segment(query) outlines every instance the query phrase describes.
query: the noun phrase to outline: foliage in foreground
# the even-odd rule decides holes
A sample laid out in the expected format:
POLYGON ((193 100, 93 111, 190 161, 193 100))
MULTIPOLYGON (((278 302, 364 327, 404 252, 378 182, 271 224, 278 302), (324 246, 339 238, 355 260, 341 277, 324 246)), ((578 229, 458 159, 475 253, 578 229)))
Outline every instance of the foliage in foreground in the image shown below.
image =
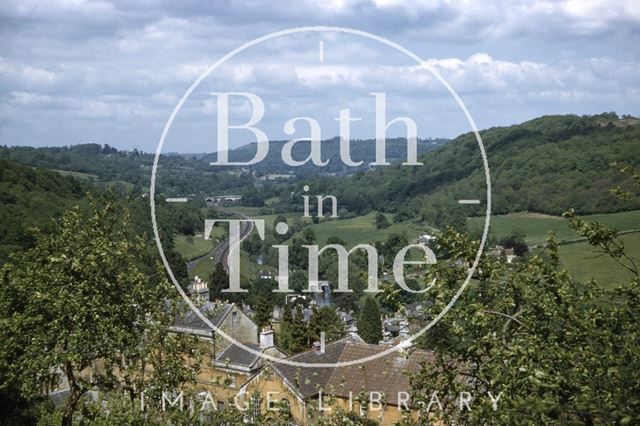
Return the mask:
MULTIPOLYGON (((534 253, 518 265, 510 266, 488 257, 482 258, 471 283, 450 312, 439 321, 422 343, 437 352, 437 364, 427 365, 412 378, 414 400, 422 404, 422 410, 426 412, 436 390, 443 407, 431 406, 431 415, 448 423, 547 424, 637 424, 640 420, 640 289, 640 276, 638 268, 613 229, 597 223, 588 223, 571 211, 566 214, 575 230, 603 254, 610 256, 635 277, 626 285, 609 293, 594 282, 577 282, 559 267, 557 245, 551 236, 545 250, 534 253), (459 392, 470 392, 475 398, 470 411, 460 409, 459 392), (497 411, 487 399, 487 391, 500 398, 497 411)), ((457 291, 475 257, 477 244, 450 230, 438 240, 439 250, 449 253, 451 261, 441 263, 433 275, 438 284, 428 296, 434 301, 434 312, 439 312, 457 291)))
POLYGON ((1 269, 0 306, 0 390, 2 394, 19 395, 26 400, 38 398, 44 390, 54 390, 62 377, 68 382, 69 394, 62 405, 61 420, 62 425, 70 425, 87 391, 95 389, 121 389, 133 400, 143 388, 152 394, 166 387, 175 388, 194 378, 197 362, 191 365, 184 361, 187 356, 197 360, 193 342, 183 335, 171 336, 166 332, 175 317, 177 306, 170 296, 174 293, 161 268, 150 257, 143 240, 131 234, 127 214, 113 200, 93 201, 91 211, 75 208, 66 212, 49 234, 40 236, 35 247, 18 254, 1 269))

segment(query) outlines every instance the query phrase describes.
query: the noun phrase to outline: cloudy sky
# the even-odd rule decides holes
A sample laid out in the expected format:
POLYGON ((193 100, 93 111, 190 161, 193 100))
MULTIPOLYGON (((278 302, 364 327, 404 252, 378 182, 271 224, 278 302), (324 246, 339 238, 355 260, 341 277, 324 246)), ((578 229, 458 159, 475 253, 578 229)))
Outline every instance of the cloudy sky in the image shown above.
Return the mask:
MULTIPOLYGON (((186 90, 208 67, 241 44, 274 31, 306 26, 341 26, 369 32, 393 41, 416 54, 424 63, 420 64, 388 46, 358 36, 327 31, 300 33, 278 37, 243 50, 206 77, 184 104, 169 135, 165 151, 196 152, 215 151, 217 110, 215 92, 249 92, 261 97, 266 109, 257 126, 272 139, 308 137, 309 125, 299 121, 290 137, 284 131, 284 122, 294 117, 313 117, 321 126, 323 139, 335 136, 339 130, 335 119, 344 107, 360 120, 352 123, 352 137, 373 137, 374 102, 370 91, 387 93, 387 121, 397 116, 408 116, 417 123, 420 137, 451 137, 469 130, 469 125, 453 98, 428 70, 435 69, 459 94, 480 128, 517 123, 540 115, 565 113, 590 114, 614 110, 620 114, 640 115, 640 1, 462 1, 415 0, 271 1, 175 1, 145 0, 131 3, 103 0, 3 0, 0 4, 0 144, 44 146, 97 142, 127 149, 154 151, 169 115, 186 90)), ((253 106, 237 95, 230 104, 230 122, 238 124, 248 121, 253 106)), ((236 131, 229 135, 233 146, 252 140, 250 132, 236 131)), ((397 124, 389 127, 389 135, 402 135, 403 127, 397 124)))

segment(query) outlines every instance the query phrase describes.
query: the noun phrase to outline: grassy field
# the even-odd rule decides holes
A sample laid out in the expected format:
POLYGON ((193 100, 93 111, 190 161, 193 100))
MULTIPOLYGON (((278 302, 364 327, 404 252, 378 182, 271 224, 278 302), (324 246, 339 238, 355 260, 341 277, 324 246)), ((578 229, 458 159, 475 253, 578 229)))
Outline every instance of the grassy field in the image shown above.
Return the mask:
POLYGON ((229 210, 235 211, 242 214, 252 217, 256 217, 254 216, 260 215, 260 213, 263 208, 261 207, 257 207, 237 206, 234 206, 230 207, 225 207, 229 210))
MULTIPOLYGON (((631 280, 632 274, 621 267, 613 260, 607 256, 603 256, 596 252, 594 248, 585 242, 560 245, 559 250, 560 257, 562 264, 571 274, 577 281, 586 281, 590 279, 594 279, 603 287, 611 288, 619 286, 631 280)), ((629 254, 640 264, 640 232, 636 232, 620 236, 629 254)))
POLYGON ((392 223, 392 215, 386 215, 392 226, 385 229, 376 229, 374 222, 376 213, 372 212, 363 216, 359 216, 351 219, 339 220, 329 220, 321 222, 317 224, 313 224, 308 227, 315 232, 319 245, 324 245, 329 237, 338 237, 344 240, 349 248, 361 243, 373 243, 376 241, 385 241, 390 234, 406 232, 407 236, 410 240, 420 235, 428 232, 425 227, 415 224, 406 222, 398 224, 392 223))
MULTIPOLYGON (((309 223, 308 227, 315 232, 320 246, 326 244, 327 239, 333 236, 346 240, 348 248, 357 244, 384 241, 390 233, 406 232, 409 239, 431 231, 425 226, 409 222, 393 224, 388 228, 381 230, 376 229, 374 223, 375 211, 366 215, 344 220, 326 220, 316 224, 309 223)), ((631 278, 631 274, 620 267, 608 257, 600 256, 585 242, 576 242, 561 245, 559 249, 562 264, 577 281, 585 281, 593 278, 603 286, 610 288, 618 286, 626 282, 631 278)), ((569 241, 579 236, 570 228, 568 220, 560 217, 523 212, 492 217, 490 233, 496 236, 508 235, 516 228, 522 229, 527 235, 526 240, 529 245, 542 244, 549 231, 555 231, 559 241, 569 241)), ((586 219, 603 223, 621 230, 640 229, 640 211, 620 212, 622 213, 587 215, 586 219)), ((271 229, 278 214, 260 215, 261 208, 235 207, 232 209, 254 218, 265 220, 267 230, 271 229)), ((629 252, 634 255, 640 265, 640 231, 620 236, 629 252)), ((243 275, 256 273, 260 267, 249 261, 247 253, 243 253, 242 266, 243 275)), ((191 275, 208 276, 211 270, 210 262, 201 262, 191 275)), ((468 218, 469 229, 482 226, 483 218, 468 218)), ((283 214, 291 224, 300 213, 283 214)), ((392 215, 387 215, 390 224, 392 215)))
POLYGON ((204 259, 198 263, 189 273, 189 278, 192 279, 196 276, 206 279, 209 277, 213 270, 213 260, 204 259))
POLYGON ((81 172, 63 170, 55 169, 50 169, 64 176, 71 176, 78 179, 89 180, 93 180, 97 179, 97 175, 89 174, 81 172))
MULTIPOLYGON (((252 279, 258 276, 261 269, 272 270, 272 268, 256 264, 254 261, 250 260, 250 255, 241 249, 241 264, 240 268, 241 274, 241 282, 243 283, 252 279)), ((209 259, 203 259, 190 271, 189 276, 192 280, 196 276, 206 279, 210 276, 213 271, 213 261, 209 259)))
MULTIPOLYGON (((491 217, 490 234, 498 237, 508 235, 515 229, 519 228, 525 232, 527 244, 532 245, 544 243, 548 231, 554 231, 559 241, 571 240, 579 236, 569 228, 569 221, 561 217, 538 214, 534 213, 522 212, 491 217)), ((584 217, 589 220, 597 220, 607 225, 615 227, 621 230, 640 229, 640 211, 635 211, 605 214, 588 215, 584 217)), ((484 218, 474 217, 468 219, 468 229, 481 229, 484 224, 484 218)))
MULTIPOLYGON (((329 237, 337 236, 343 239, 351 246, 360 243, 382 241, 391 233, 406 231, 410 239, 423 233, 429 233, 428 227, 408 222, 397 224, 383 230, 376 229, 374 225, 375 211, 366 215, 344 220, 329 220, 308 226, 316 233, 319 243, 324 244, 329 237)), ((569 221, 561 217, 525 212, 504 215, 492 216, 490 226, 490 235, 497 237, 509 235, 514 229, 520 229, 525 232, 527 245, 543 244, 549 231, 554 231, 559 241, 568 241, 579 237, 569 226, 569 221)), ((596 220, 620 230, 640 229, 640 210, 626 212, 589 215, 584 217, 589 220, 596 220)), ((266 229, 271 229, 278 214, 260 215, 262 208, 237 206, 233 210, 251 217, 265 220, 266 229)), ((483 228, 484 218, 478 217, 470 217, 467 222, 470 230, 483 228)), ((286 216, 290 224, 295 217, 300 217, 302 213, 287 213, 282 216, 286 216)), ((386 215, 391 223, 391 215, 386 215)))
POLYGON ((179 253, 187 260, 192 260, 205 254, 213 249, 217 243, 212 239, 208 240, 198 236, 190 237, 183 235, 178 235, 175 239, 175 250, 179 253))
POLYGON ((254 219, 259 219, 265 221, 265 229, 269 231, 269 230, 273 229, 274 223, 278 216, 284 216, 290 225, 296 217, 301 218, 302 213, 293 213, 271 214, 265 215, 261 214, 262 208, 256 207, 235 206, 228 209, 245 215, 254 219))
MULTIPOLYGON (((373 243, 377 241, 385 241, 390 233, 406 232, 409 240, 430 231, 426 227, 407 222, 395 225, 392 220, 393 215, 385 214, 391 226, 385 229, 378 230, 375 226, 375 216, 378 212, 371 212, 365 215, 343 220, 335 219, 324 220, 316 224, 311 223, 310 219, 305 219, 308 228, 315 232, 319 245, 324 245, 329 237, 339 237, 346 241, 348 248, 361 243, 373 243)), ((265 226, 267 230, 273 229, 275 220, 280 214, 260 215, 262 209, 257 207, 235 206, 229 209, 253 218, 265 220, 265 226)), ((288 223, 291 224, 295 218, 301 218, 302 212, 286 213, 280 215, 287 218, 288 223)))

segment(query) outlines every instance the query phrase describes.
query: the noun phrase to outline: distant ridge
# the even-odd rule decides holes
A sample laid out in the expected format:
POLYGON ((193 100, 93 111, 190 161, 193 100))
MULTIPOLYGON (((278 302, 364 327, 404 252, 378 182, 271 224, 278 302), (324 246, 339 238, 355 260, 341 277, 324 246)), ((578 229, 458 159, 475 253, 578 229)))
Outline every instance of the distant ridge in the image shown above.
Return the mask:
MULTIPOLYGON (((496 127, 481 131, 491 171, 493 206, 492 213, 499 214, 520 211, 538 212, 557 215, 569 208, 574 208, 583 213, 605 213, 640 208, 640 197, 628 201, 620 200, 609 193, 609 189, 616 185, 625 186, 627 178, 617 175, 610 165, 613 161, 621 161, 640 167, 640 127, 638 118, 628 116, 618 117, 614 112, 591 116, 561 115, 545 116, 516 125, 505 127, 496 127)), ((421 156, 424 166, 404 167, 397 165, 382 168, 363 175, 337 179, 325 179, 317 183, 334 195, 351 211, 361 213, 371 210, 399 212, 406 218, 436 214, 444 206, 450 206, 450 210, 464 208, 466 214, 480 214, 486 201, 486 189, 482 161, 474 134, 468 132, 421 156), (459 199, 480 199, 480 207, 467 206, 458 208, 459 199)))

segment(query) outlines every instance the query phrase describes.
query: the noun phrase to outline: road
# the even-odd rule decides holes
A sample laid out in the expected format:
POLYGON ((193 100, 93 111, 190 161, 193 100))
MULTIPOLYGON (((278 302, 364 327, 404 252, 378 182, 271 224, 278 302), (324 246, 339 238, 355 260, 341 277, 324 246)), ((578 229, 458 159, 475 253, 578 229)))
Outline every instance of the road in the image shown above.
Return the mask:
MULTIPOLYGON (((187 269, 189 273, 193 270, 200 261, 212 260, 214 265, 221 262, 226 272, 228 272, 228 258, 230 247, 230 240, 227 238, 206 254, 187 263, 187 269)), ((240 237, 239 245, 247 237, 249 236, 252 231, 254 226, 253 222, 241 222, 240 237)), ((218 210, 227 214, 238 216, 242 219, 250 220, 251 218, 228 209, 218 208, 218 210)))

